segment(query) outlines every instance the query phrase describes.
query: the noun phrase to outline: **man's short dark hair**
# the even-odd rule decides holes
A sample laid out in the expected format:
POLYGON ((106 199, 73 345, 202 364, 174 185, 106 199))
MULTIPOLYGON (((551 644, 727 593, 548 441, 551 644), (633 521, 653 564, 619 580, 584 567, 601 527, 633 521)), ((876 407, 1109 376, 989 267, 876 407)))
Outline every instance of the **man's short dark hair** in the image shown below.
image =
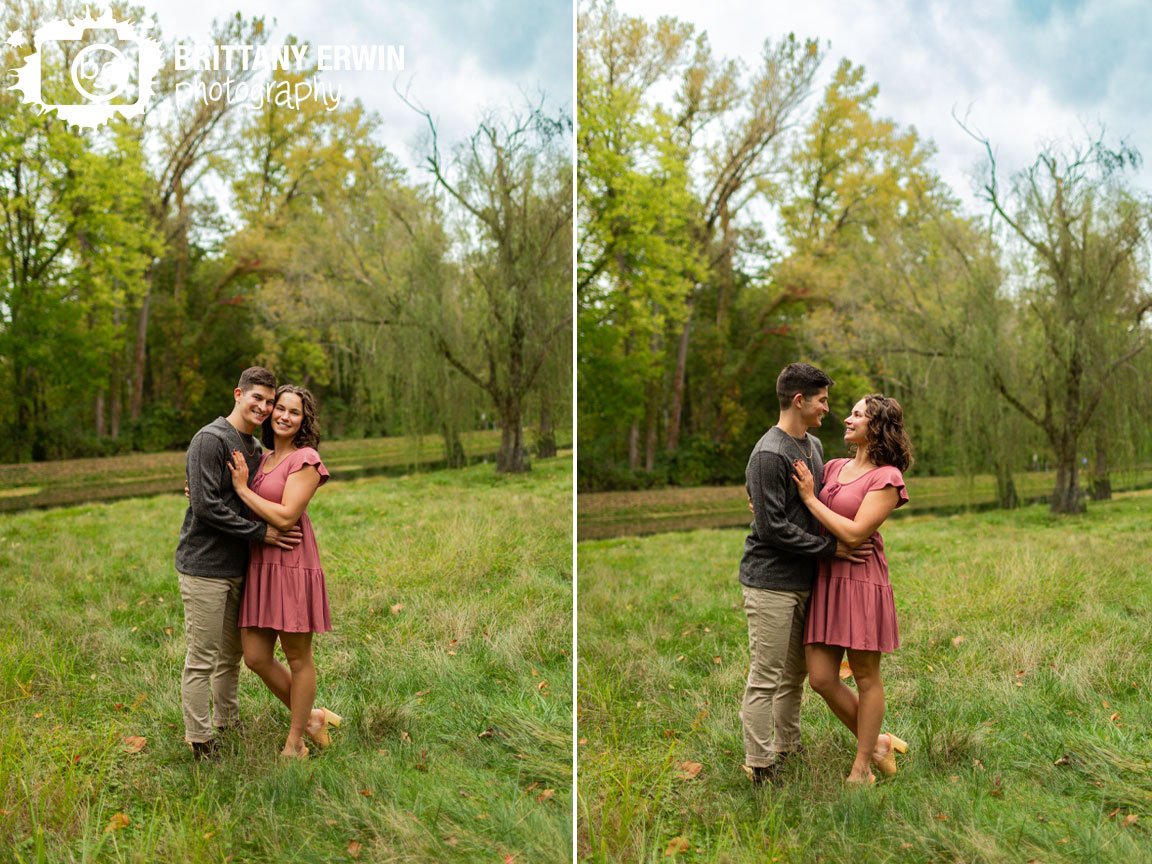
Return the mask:
POLYGON ((257 386, 267 387, 275 391, 277 386, 277 380, 274 374, 264 367, 255 366, 245 369, 240 376, 238 387, 245 394, 257 386))
POLYGON ((794 396, 800 392, 807 400, 834 383, 827 374, 818 368, 806 363, 792 363, 785 367, 777 377, 776 388, 780 409, 785 410, 789 407, 794 396))

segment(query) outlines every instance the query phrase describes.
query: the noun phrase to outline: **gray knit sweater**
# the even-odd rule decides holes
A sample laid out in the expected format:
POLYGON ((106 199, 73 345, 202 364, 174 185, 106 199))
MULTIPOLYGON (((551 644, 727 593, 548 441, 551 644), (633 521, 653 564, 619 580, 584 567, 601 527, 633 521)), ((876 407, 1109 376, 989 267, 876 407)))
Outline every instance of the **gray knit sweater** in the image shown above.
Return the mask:
POLYGON ((834 556, 836 548, 836 537, 819 535, 820 525, 801 500, 792 475, 792 462, 810 454, 809 466, 814 476, 816 493, 820 492, 823 469, 823 454, 821 442, 811 434, 799 441, 775 425, 765 433, 753 448, 746 470, 746 490, 753 504, 755 521, 751 524, 739 570, 740 583, 750 587, 786 591, 810 590, 815 573, 816 558, 834 556))
POLYGON ((268 529, 265 522, 254 520, 234 489, 228 463, 233 450, 243 451, 251 477, 258 470, 261 452, 259 443, 251 436, 241 434, 222 416, 196 432, 187 450, 186 473, 190 494, 190 503, 185 515, 175 556, 176 569, 183 574, 207 577, 234 577, 244 575, 247 570, 250 542, 262 542, 268 529))

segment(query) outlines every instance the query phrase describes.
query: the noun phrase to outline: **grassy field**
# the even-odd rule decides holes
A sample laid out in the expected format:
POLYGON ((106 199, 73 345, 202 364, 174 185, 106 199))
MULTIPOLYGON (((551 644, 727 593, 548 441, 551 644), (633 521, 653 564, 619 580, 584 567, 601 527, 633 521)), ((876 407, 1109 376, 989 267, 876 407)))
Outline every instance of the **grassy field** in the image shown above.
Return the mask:
MULTIPOLYGON (((673 487, 642 491, 579 494, 578 499, 578 534, 580 541, 705 528, 746 527, 750 521, 746 493, 742 485, 718 487, 673 487)), ((927 512, 940 513, 986 509, 996 503, 996 480, 991 474, 968 477, 919 477, 912 475, 907 479, 911 503, 896 513, 896 519, 927 512)), ((1022 472, 1015 476, 1018 494, 1025 501, 1036 501, 1050 495, 1055 483, 1055 472, 1022 472)), ((1114 490, 1144 489, 1152 485, 1152 466, 1142 466, 1112 475, 1114 490)), ((1081 484, 1087 483, 1089 478, 1081 476, 1081 484)))
POLYGON ((743 749, 738 712, 747 665, 747 635, 736 574, 744 534, 739 531, 708 531, 591 542, 579 544, 579 857, 594 862, 965 862, 1152 862, 1152 623, 1152 493, 1128 493, 1074 518, 1050 518, 1045 507, 948 517, 914 516, 887 525, 884 534, 892 569, 903 646, 883 661, 888 704, 886 724, 912 746, 897 775, 866 790, 844 788, 855 743, 813 692, 806 691, 802 718, 808 755, 786 768, 780 785, 758 792, 742 774, 743 749))
MULTIPOLYGON (((185 452, 166 452, 98 458, 0 465, 0 512, 10 512, 33 507, 66 505, 180 491, 184 482, 185 452)), ((323 443, 326 463, 342 478, 378 473, 402 473, 411 468, 436 465, 445 459, 441 436, 341 440, 323 443)), ((499 449, 500 431, 487 430, 462 433, 462 442, 469 459, 493 457, 499 449)))
POLYGON ((537 460, 527 476, 500 477, 490 465, 402 478, 374 478, 327 485, 310 506, 327 575, 335 631, 315 639, 320 701, 346 718, 330 749, 301 764, 283 764, 276 758, 289 722, 286 711, 246 669, 241 677, 242 730, 225 739, 225 757, 218 764, 194 764, 183 739, 178 682, 183 659, 182 610, 172 558, 186 501, 175 495, 0 516, 0 861, 35 862, 561 862, 571 856, 571 458, 537 460))

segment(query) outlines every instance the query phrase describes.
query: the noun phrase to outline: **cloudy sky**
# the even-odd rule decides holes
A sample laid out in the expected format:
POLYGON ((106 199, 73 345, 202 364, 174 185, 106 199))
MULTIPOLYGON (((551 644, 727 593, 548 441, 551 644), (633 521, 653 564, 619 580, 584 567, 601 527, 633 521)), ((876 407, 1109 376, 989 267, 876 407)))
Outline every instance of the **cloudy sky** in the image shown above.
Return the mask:
POLYGON ((268 26, 275 20, 269 44, 279 46, 288 33, 313 44, 404 45, 403 72, 328 72, 324 77, 341 85, 344 99, 355 97, 383 117, 385 142, 406 166, 418 164, 426 122, 402 103, 393 90, 395 85, 426 107, 439 125, 442 145, 464 139, 474 130, 484 109, 524 105, 522 93, 533 95, 543 91, 553 112, 562 108, 572 112, 573 11, 569 2, 518 0, 472 0, 466 3, 449 0, 339 0, 137 0, 157 15, 166 41, 178 36, 209 45, 209 22, 241 12, 244 17, 265 16, 268 26))
MULTIPOLYGON (((1148 93, 1152 90, 1152 5, 1140 0, 995 0, 975 3, 956 0, 729 0, 709 5, 692 0, 616 0, 619 10, 651 20, 669 14, 707 32, 715 55, 755 60, 766 37, 776 39, 789 32, 831 43, 822 71, 824 82, 842 57, 864 66, 869 80, 879 84, 878 112, 904 127, 911 126, 937 145, 936 169, 969 207, 978 207, 972 189, 973 168, 983 157, 982 149, 954 122, 953 111, 992 142, 1002 169, 1020 169, 1033 161, 1042 143, 1082 138, 1083 130, 1104 125, 1108 142, 1124 139, 1152 161, 1152 112, 1147 110, 1148 93)), ((1147 166, 1136 179, 1145 188, 1152 187, 1147 166)))

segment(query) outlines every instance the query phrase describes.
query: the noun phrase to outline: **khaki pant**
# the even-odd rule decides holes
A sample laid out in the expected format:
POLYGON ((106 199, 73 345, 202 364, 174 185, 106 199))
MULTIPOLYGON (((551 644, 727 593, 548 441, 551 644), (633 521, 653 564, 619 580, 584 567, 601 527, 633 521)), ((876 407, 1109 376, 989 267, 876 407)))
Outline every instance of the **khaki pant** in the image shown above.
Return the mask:
POLYGON ((749 633, 750 665, 741 711, 745 751, 745 764, 749 767, 769 767, 779 754, 799 750, 801 739, 799 717, 806 667, 803 644, 803 631, 809 591, 775 591, 742 586, 749 633))
POLYGON ((187 651, 182 677, 182 706, 187 742, 206 742, 214 737, 215 729, 234 725, 240 719, 237 694, 242 652, 239 629, 237 623, 244 577, 212 578, 179 574, 179 584, 184 607, 187 651))

